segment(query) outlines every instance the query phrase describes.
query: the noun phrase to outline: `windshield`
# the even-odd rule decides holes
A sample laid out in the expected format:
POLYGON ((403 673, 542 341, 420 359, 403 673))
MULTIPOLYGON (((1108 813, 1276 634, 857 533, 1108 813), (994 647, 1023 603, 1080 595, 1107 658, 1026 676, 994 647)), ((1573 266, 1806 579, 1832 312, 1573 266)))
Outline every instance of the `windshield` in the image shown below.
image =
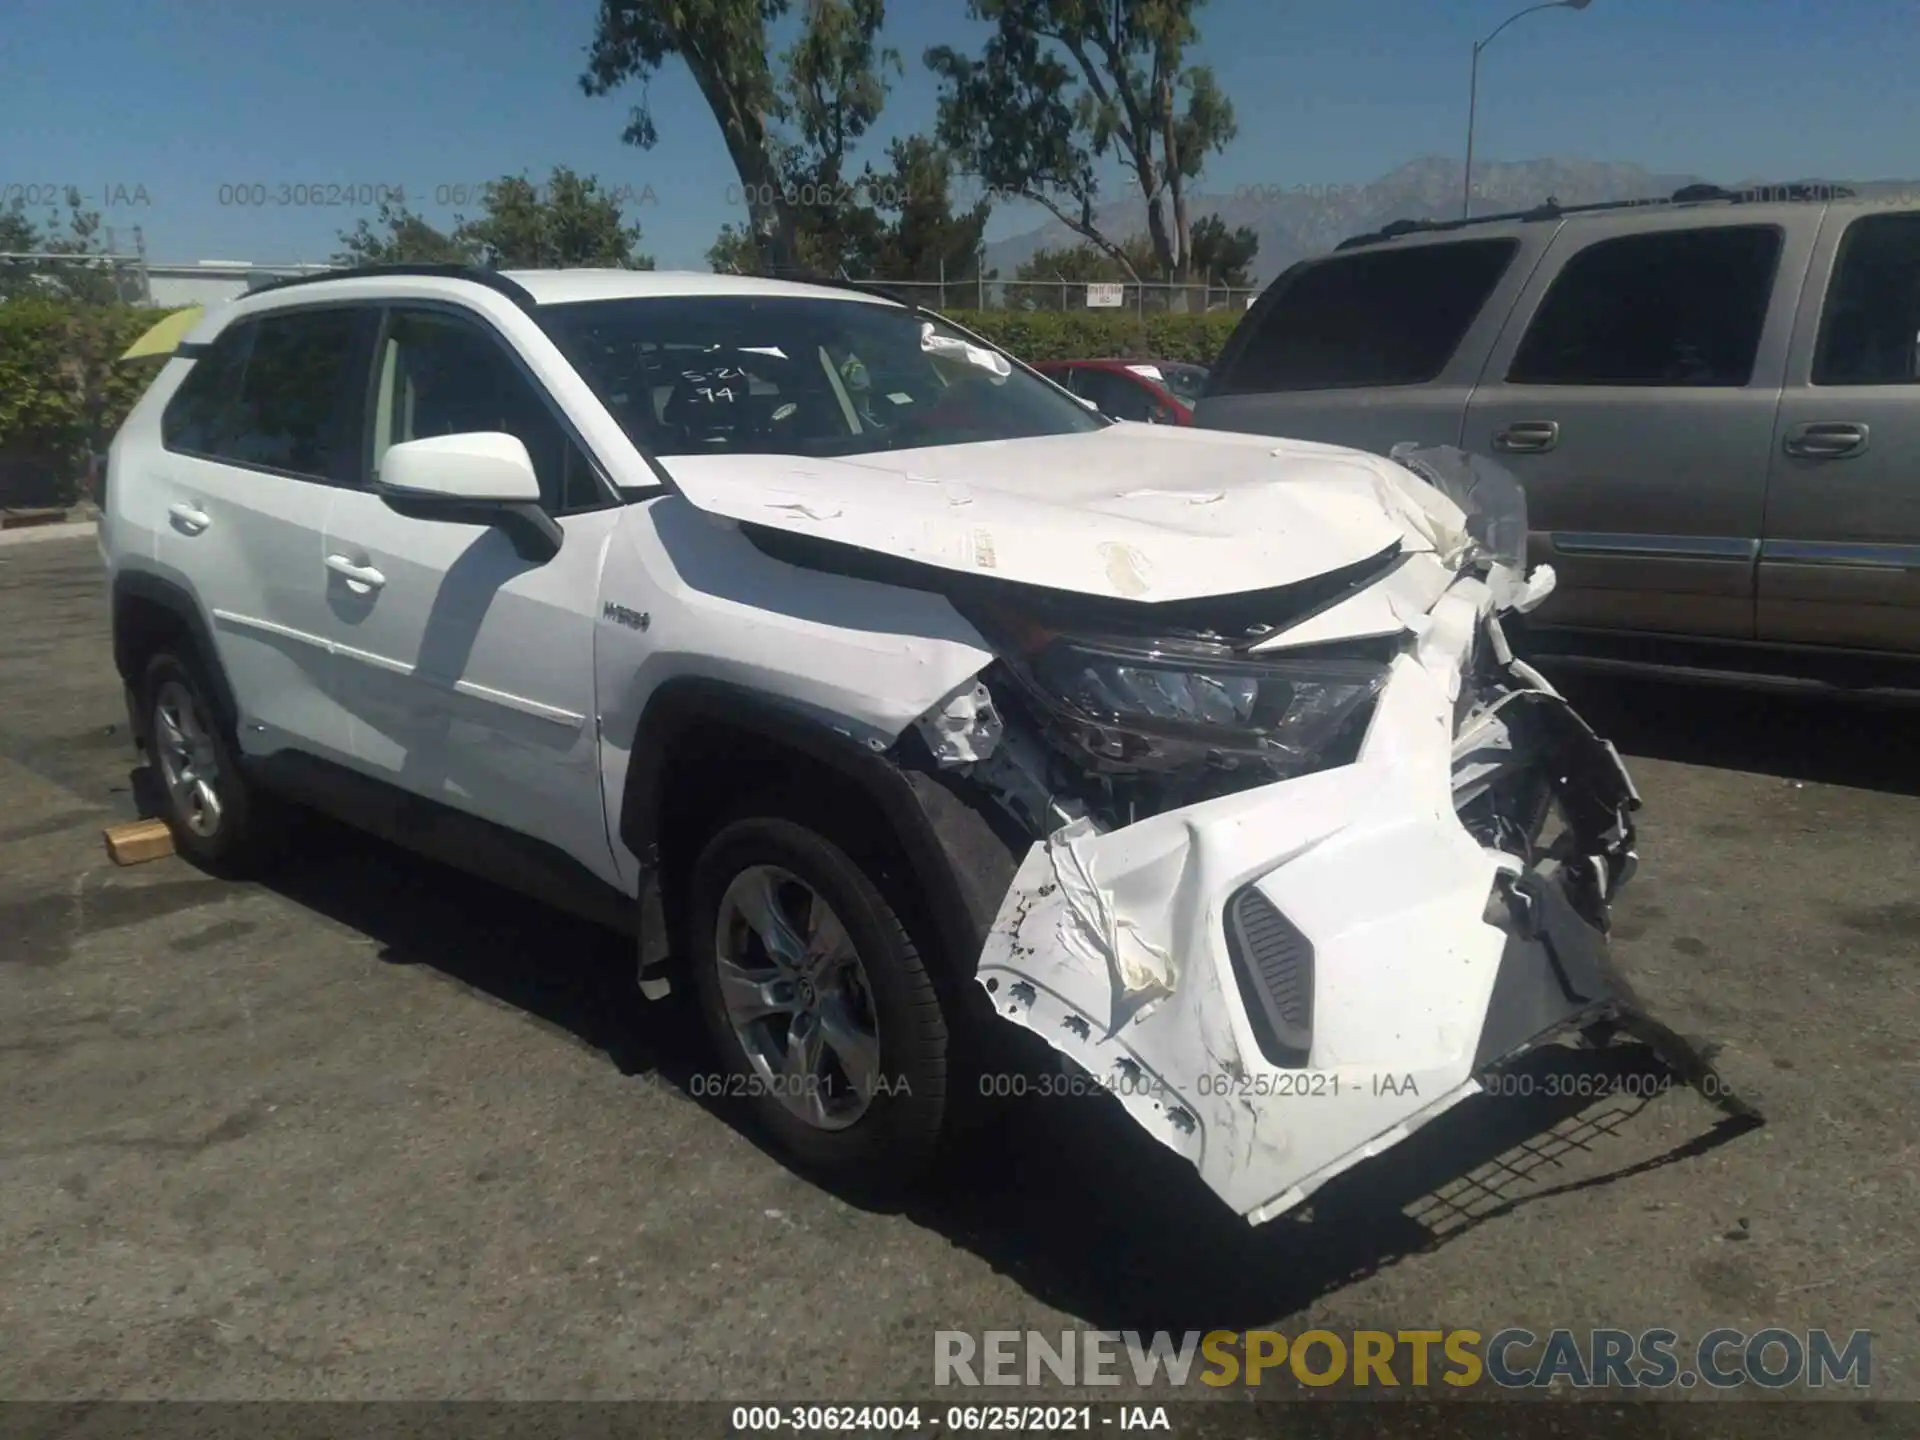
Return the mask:
POLYGON ((1190 407, 1197 403, 1204 389, 1208 375, 1207 368, 1199 365, 1183 363, 1163 363, 1159 365, 1165 387, 1178 399, 1190 407))
POLYGON ((931 316, 890 304, 825 297, 695 295, 543 306, 538 317, 635 443, 656 456, 726 453, 769 453, 826 457, 1093 431, 1107 424, 1068 395, 931 316))

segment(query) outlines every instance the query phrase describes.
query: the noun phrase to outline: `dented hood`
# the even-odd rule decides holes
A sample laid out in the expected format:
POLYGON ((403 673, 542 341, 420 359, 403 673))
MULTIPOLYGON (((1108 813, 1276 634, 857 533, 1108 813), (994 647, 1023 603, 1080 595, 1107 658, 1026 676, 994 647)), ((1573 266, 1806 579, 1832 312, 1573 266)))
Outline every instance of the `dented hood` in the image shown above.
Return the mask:
POLYGON ((1377 556, 1397 542, 1408 551, 1434 550, 1433 526, 1422 519, 1421 485, 1394 461, 1341 447, 1182 428, 1120 424, 1087 433, 822 459, 772 454, 664 457, 662 462, 691 504, 710 513, 946 568, 1088 594, 1152 602, 1239 593, 1294 583, 1377 556))

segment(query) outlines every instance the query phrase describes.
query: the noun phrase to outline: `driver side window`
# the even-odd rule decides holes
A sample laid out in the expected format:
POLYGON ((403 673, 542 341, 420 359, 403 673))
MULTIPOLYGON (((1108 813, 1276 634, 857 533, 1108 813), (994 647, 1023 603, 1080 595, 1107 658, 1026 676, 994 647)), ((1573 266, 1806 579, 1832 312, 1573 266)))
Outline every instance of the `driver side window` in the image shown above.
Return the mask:
POLYGON ((540 484, 543 508, 556 515, 596 508, 609 501, 590 461, 566 431, 533 381, 513 360, 503 343, 475 322, 436 310, 395 310, 382 343, 374 405, 372 469, 376 479, 384 453, 393 444, 435 436, 482 431, 504 432, 518 437, 526 447, 540 484))

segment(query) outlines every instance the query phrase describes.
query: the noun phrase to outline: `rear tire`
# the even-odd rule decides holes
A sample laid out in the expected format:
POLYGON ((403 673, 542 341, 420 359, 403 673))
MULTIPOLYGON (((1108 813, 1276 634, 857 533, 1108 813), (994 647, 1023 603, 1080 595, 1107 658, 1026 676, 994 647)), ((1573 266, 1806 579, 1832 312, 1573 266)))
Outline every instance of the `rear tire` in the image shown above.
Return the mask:
POLYGON ((158 781, 163 816, 171 831, 176 852, 206 870, 236 878, 264 870, 275 857, 281 836, 277 806, 251 786, 237 763, 237 750, 224 731, 211 700, 212 691, 194 662, 172 652, 161 652, 149 661, 141 690, 149 755, 158 781))
POLYGON ((709 840, 692 869, 686 925, 695 992, 721 1066, 717 1074, 695 1078, 695 1093, 736 1101, 749 1119, 797 1169, 829 1181, 894 1191, 921 1177, 936 1157, 948 1110, 949 1024, 926 963, 895 908, 862 866, 828 838, 794 821, 764 815, 728 823, 709 840))

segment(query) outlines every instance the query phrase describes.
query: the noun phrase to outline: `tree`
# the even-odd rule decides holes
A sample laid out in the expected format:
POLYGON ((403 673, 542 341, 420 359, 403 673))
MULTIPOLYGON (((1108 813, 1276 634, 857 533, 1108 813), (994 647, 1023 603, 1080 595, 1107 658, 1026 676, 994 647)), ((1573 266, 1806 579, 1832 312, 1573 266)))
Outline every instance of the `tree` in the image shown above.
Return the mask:
POLYGON ((372 225, 363 217, 352 232, 340 231, 341 249, 332 256, 334 263, 357 266, 406 263, 474 263, 475 258, 470 249, 447 233, 442 232, 402 205, 383 199, 379 205, 377 225, 372 225))
POLYGON ((760 251, 750 230, 745 226, 723 224, 718 236, 705 255, 710 267, 715 273, 736 274, 757 274, 762 266, 760 251))
MULTIPOLYGON (((684 61, 717 123, 740 184, 755 239, 778 266, 795 264, 793 224, 785 200, 773 121, 780 107, 769 59, 767 26, 787 12, 791 0, 602 0, 587 69, 579 82, 590 97, 608 94, 630 80, 645 82, 672 56, 684 61)), ((631 108, 622 139, 645 150, 657 143, 658 129, 643 89, 642 101, 631 108)))
POLYGON ((1073 308, 1070 292, 1091 283, 1135 283, 1139 274, 1150 273, 1153 261, 1151 246, 1144 236, 1135 235, 1119 245, 1119 257, 1091 243, 1037 250, 1015 270, 1015 281, 1026 282, 1014 298, 1027 308, 1046 309, 1073 308))
POLYGON ((97 258, 108 254, 98 212, 83 209, 78 191, 70 187, 66 194, 66 215, 63 227, 59 210, 50 210, 44 227, 35 223, 19 198, 0 213, 0 253, 29 254, 68 257, 72 260, 0 261, 0 299, 33 295, 92 304, 132 303, 145 299, 136 277, 122 273, 114 262, 97 258))
POLYGON ((571 266, 652 269, 654 261, 640 252, 641 228, 626 223, 618 195, 607 192, 595 176, 581 176, 564 166, 557 166, 542 190, 524 176, 506 176, 485 186, 482 215, 473 221, 457 215, 452 230, 445 233, 402 205, 382 201, 375 226, 362 219, 352 232, 341 232, 342 249, 333 256, 336 263, 358 265, 405 263, 467 264, 498 268, 551 268, 571 266))
POLYGON ((1192 226, 1190 274, 1210 285, 1236 289, 1247 289, 1255 286, 1251 268, 1259 247, 1258 235, 1251 227, 1241 226, 1229 232, 1224 221, 1216 214, 1209 214, 1192 226))
POLYGON ((977 59, 944 45, 928 49, 924 61, 942 81, 937 133, 990 188, 1040 203, 1076 233, 1141 278, 1121 244, 1103 232, 1096 220, 1098 162, 1117 155, 1143 201, 1156 270, 1164 278, 1185 278, 1191 257, 1186 184, 1200 175, 1207 155, 1221 149, 1236 134, 1232 108, 1207 67, 1184 65, 1185 50, 1198 36, 1193 16, 1206 0, 969 0, 969 15, 993 23, 994 33, 977 59))
POLYGON ((863 187, 881 213, 892 217, 879 234, 870 272, 884 279, 965 281, 977 278, 983 233, 991 213, 991 202, 983 198, 957 216, 952 209, 953 157, 930 138, 916 135, 893 140, 888 149, 889 170, 867 170, 863 187))
POLYGON ((780 82, 778 114, 793 134, 780 144, 780 166, 798 237, 798 259, 803 266, 833 273, 868 268, 883 227, 866 188, 851 178, 851 151, 878 117, 887 93, 886 73, 903 73, 899 52, 877 45, 884 18, 884 0, 809 0, 806 23, 798 40, 781 56, 784 72, 780 82))
MULTIPOLYGON (((846 188, 862 196, 865 202, 826 226, 809 232, 805 208, 795 208, 801 225, 800 248, 811 266, 864 279, 966 282, 977 279, 981 241, 992 205, 985 198, 958 215, 953 212, 952 184, 954 171, 952 157, 928 137, 919 135, 897 138, 888 144, 888 168, 877 170, 870 164, 846 188)), ((724 224, 705 258, 718 273, 759 273, 765 261, 747 227, 724 224)))
MULTIPOLYGON (((874 244, 879 220, 847 181, 850 149, 870 128, 885 101, 887 72, 900 70, 899 55, 878 45, 885 0, 808 0, 800 38, 778 57, 779 74, 770 60, 769 27, 789 14, 793 0, 602 0, 582 85, 587 95, 606 95, 630 81, 646 82, 672 57, 685 63, 721 131, 747 212, 745 227, 729 227, 717 243, 728 263, 743 265, 751 252, 754 269, 840 268, 874 244)), ((658 142, 657 122, 643 91, 641 102, 631 108, 623 139, 643 149, 658 142)))
POLYGON ((492 268, 554 268, 574 266, 633 269, 654 269, 653 259, 640 253, 641 227, 626 225, 619 200, 602 189, 596 177, 582 177, 563 165, 553 169, 544 195, 525 177, 506 176, 487 187, 480 219, 456 222, 454 242, 472 251, 479 264, 492 268))

